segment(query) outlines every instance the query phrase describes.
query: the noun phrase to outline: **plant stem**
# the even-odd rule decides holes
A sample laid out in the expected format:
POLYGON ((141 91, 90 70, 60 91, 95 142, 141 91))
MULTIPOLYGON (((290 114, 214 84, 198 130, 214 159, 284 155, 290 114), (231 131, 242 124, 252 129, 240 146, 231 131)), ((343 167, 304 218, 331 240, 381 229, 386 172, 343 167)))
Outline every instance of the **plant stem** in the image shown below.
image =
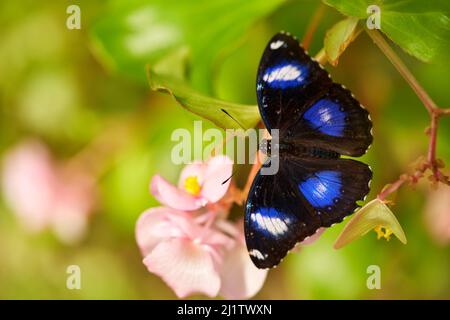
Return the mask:
POLYGON ((254 164, 253 164, 246 183, 241 195, 242 201, 247 196, 249 192, 254 179, 258 172, 261 166, 261 162, 260 159, 261 155, 259 150, 258 150, 255 155, 254 164))
POLYGON ((309 23, 309 24, 306 30, 305 35, 302 41, 303 48, 307 51, 309 47, 314 34, 321 20, 322 19, 326 9, 325 5, 322 4, 324 3, 320 3, 309 23))
POLYGON ((437 112, 433 109, 439 109, 434 102, 427 93, 421 86, 403 62, 389 45, 378 30, 367 30, 368 35, 371 37, 374 42, 387 57, 397 70, 411 87, 415 92, 426 108, 431 115, 434 112, 437 112))
POLYGON ((440 115, 441 115, 445 116, 450 115, 450 108, 447 108, 445 109, 440 108, 435 111, 440 115))
POLYGON ((419 83, 403 62, 383 37, 378 30, 367 30, 367 32, 374 42, 386 56, 420 99, 430 115, 431 121, 430 127, 428 132, 430 137, 428 149, 427 159, 413 175, 402 175, 398 180, 384 188, 378 195, 378 199, 383 200, 390 194, 398 190, 403 184, 409 180, 414 183, 423 177, 426 170, 430 169, 436 182, 439 181, 448 181, 446 177, 439 171, 439 169, 436 157, 437 134, 439 119, 442 116, 450 115, 450 109, 443 109, 439 108, 419 83))
POLYGON ((435 166, 436 160, 436 149, 437 135, 438 123, 439 115, 433 112, 431 115, 430 137, 428 152, 427 160, 432 166, 434 176, 435 175, 437 175, 437 167, 435 166))
POLYGON ((378 194, 377 198, 380 200, 384 201, 388 195, 398 190, 406 181, 407 180, 401 177, 398 180, 388 185, 378 194))
POLYGON ((409 181, 415 183, 422 177, 424 172, 427 168, 425 165, 423 168, 417 170, 414 174, 410 175, 402 174, 397 180, 392 183, 387 185, 377 196, 378 199, 383 201, 391 194, 395 192, 405 183, 409 181))

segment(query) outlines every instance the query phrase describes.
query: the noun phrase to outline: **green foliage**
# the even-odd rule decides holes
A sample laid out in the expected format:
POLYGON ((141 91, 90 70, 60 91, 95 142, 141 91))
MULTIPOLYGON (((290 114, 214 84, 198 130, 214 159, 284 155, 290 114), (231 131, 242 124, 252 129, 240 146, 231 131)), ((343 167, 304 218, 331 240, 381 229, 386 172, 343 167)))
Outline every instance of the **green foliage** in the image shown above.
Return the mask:
POLYGON ((201 94, 195 91, 182 82, 170 77, 158 74, 149 69, 148 74, 150 87, 154 90, 166 92, 173 96, 181 106, 194 113, 206 119, 211 121, 218 126, 222 128, 233 128, 237 129, 242 127, 246 129, 254 127, 257 123, 259 119, 259 114, 257 106, 253 105, 244 105, 235 103, 227 102, 209 97, 201 94), (226 113, 230 115, 229 117, 226 113), (233 120, 233 118, 238 120, 233 120))
POLYGON ((336 0, 322 0, 327 4, 335 8, 345 15, 362 19, 368 18, 367 8, 371 5, 377 5, 380 7, 381 19, 380 23, 381 31, 408 53, 425 62, 447 62, 450 49, 450 2, 438 0, 392 0, 388 1, 376 0, 356 0, 352 1, 336 0))
MULTIPOLYGON (((67 1, 0 1, 0 98, 0 163, 8 149, 27 138, 39 138, 48 145, 54 157, 62 164, 88 149, 111 124, 118 123, 133 129, 124 146, 116 149, 104 164, 94 152, 91 159, 103 169, 97 178, 99 203, 90 222, 87 237, 82 243, 70 247, 59 243, 50 231, 29 235, 10 208, 3 202, 4 192, 0 197, 0 298, 87 299, 158 299, 175 298, 173 292, 158 278, 146 270, 134 238, 134 227, 138 216, 147 208, 159 205, 148 192, 149 179, 157 172, 175 184, 182 167, 170 162, 171 134, 175 128, 184 128, 193 133, 193 121, 200 118, 177 105, 169 96, 148 90, 145 65, 149 64, 157 77, 149 77, 155 87, 164 87, 197 111, 221 126, 236 127, 236 123, 215 107, 216 100, 202 94, 209 90, 223 100, 255 105, 255 75, 261 54, 269 38, 279 30, 286 30, 302 39, 320 1, 313 0, 276 1, 198 0, 193 1, 133 0, 79 0, 82 11, 82 29, 68 31, 65 26, 67 1), (79 264, 83 271, 82 290, 69 290, 65 287, 66 269, 69 264, 79 264), (167 30, 181 31, 181 37, 167 37, 167 30), (154 9, 155 16, 146 15, 145 7, 154 9), (113 74, 101 67, 106 65, 119 72, 113 74), (186 70, 192 83, 186 83, 186 70), (125 74, 141 81, 130 81, 125 74)), ((422 184, 415 189, 406 186, 400 190, 393 209, 408 237, 408 246, 395 239, 389 241, 377 240, 373 231, 339 250, 333 250, 333 244, 349 219, 328 229, 316 243, 292 253, 275 269, 270 271, 268 279, 257 298, 295 299, 312 298, 387 299, 444 299, 450 296, 450 252, 447 246, 438 245, 424 221, 429 190, 422 184), (382 290, 367 290, 367 265, 378 264, 382 270, 382 290)), ((428 125, 428 116, 419 99, 369 38, 361 34, 340 57, 338 68, 326 66, 335 80, 346 85, 370 111, 374 124, 374 144, 363 160, 371 165, 374 175, 370 199, 388 182, 395 180, 415 158, 426 150, 428 141, 422 130, 428 125)), ((382 2, 382 31, 401 45, 436 53, 434 47, 449 45, 442 20, 426 21, 430 16, 448 17, 447 1, 386 1, 382 2), (396 27, 395 12, 403 17, 398 22, 400 29, 389 34, 387 29, 396 27), (414 22, 405 29, 403 18, 414 22), (383 26, 386 20, 395 24, 383 26)), ((429 65, 412 58, 404 61, 439 106, 450 106, 448 90, 449 65, 429 65)), ((328 6, 312 40, 309 52, 314 55, 322 48, 326 31, 343 18, 337 10, 328 6)), ((360 26, 365 24, 367 1, 328 1, 346 16, 358 17, 360 26)), ((442 118, 439 127, 438 150, 440 158, 450 164, 450 118, 442 118)), ((247 126, 254 124, 260 117, 255 106, 246 108, 241 116, 240 104, 229 112, 239 119, 247 117, 247 126)), ((235 181, 246 182, 246 171, 236 167, 235 181)), ((114 136, 101 138, 107 148, 115 143, 114 136)), ((233 210, 237 218, 242 217, 243 207, 236 206, 233 210)), ((439 55, 450 51, 440 50, 430 61, 439 61, 439 55)), ((348 37, 337 38, 337 49, 348 37)), ((214 126, 205 120, 202 127, 214 126)))
POLYGON ((339 57, 353 40, 355 38, 356 30, 358 19, 353 17, 348 18, 343 20, 334 25, 327 33, 324 40, 324 47, 325 51, 328 61, 331 65, 336 66, 338 62, 339 57))
POLYGON ((198 0, 194 1, 176 0, 158 0, 154 1, 138 0, 116 0, 94 27, 92 32, 96 51, 104 62, 112 68, 138 78, 145 81, 145 64, 152 65, 175 50, 186 47, 190 55, 190 78, 195 88, 207 92, 211 92, 211 71, 214 67, 218 59, 223 58, 254 22, 272 11, 284 1, 282 0, 263 1, 255 0, 248 0, 244 1, 236 0, 198 0))
MULTIPOLYGON (((361 208, 353 215, 351 219, 346 225, 344 229, 336 241, 334 247, 338 249, 348 244, 364 235, 377 227, 388 228, 392 234, 394 234, 402 243, 406 244, 407 242, 406 237, 402 228, 395 216, 386 204, 382 201, 378 199, 374 199, 361 208)), ((389 236, 387 236, 388 240, 389 236)))

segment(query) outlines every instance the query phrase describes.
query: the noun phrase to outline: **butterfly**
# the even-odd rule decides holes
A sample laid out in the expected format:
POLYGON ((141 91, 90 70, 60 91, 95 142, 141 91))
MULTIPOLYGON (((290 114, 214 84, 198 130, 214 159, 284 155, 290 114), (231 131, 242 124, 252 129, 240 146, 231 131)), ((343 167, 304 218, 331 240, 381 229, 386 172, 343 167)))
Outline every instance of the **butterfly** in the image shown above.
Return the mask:
MULTIPOLYGON (((282 32, 275 35, 268 44, 262 56, 257 75, 257 99, 260 113, 267 130, 278 129, 279 135, 278 149, 279 169, 275 175, 265 175, 259 170, 251 186, 246 203, 244 225, 246 244, 251 259, 257 268, 270 268, 276 266, 297 243, 314 234, 320 227, 329 227, 341 221, 358 207, 357 201, 363 200, 369 191, 372 172, 369 166, 356 160, 341 157, 341 155, 356 157, 363 155, 372 142, 370 115, 346 88, 332 81, 330 75, 314 60, 303 49, 296 38, 287 33, 282 32)), ((269 154, 262 167, 269 167, 273 159, 269 154)), ((268 149, 274 149, 267 140, 268 149)))

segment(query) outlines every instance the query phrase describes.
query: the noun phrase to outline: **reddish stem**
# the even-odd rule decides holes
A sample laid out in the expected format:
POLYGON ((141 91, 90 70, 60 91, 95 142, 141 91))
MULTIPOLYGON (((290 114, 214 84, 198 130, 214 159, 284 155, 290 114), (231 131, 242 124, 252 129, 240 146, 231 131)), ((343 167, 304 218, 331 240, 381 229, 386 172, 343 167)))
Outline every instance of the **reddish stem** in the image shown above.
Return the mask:
POLYGON ((421 177, 422 177, 424 172, 427 168, 427 166, 423 166, 422 168, 417 170, 414 174, 410 175, 402 174, 397 180, 392 183, 387 185, 378 195, 377 198, 380 200, 385 201, 387 197, 391 194, 395 192, 406 182, 417 183, 421 177))
POLYGON ((241 195, 242 199, 241 199, 243 202, 243 198, 247 196, 253 182, 253 181, 261 166, 262 165, 260 159, 261 155, 259 149, 255 155, 255 159, 248 177, 247 180, 246 184, 243 190, 241 195))
POLYGON ((439 115, 433 112, 431 116, 430 137, 428 153, 428 155, 427 159, 429 163, 432 167, 433 173, 436 177, 437 176, 437 172, 438 170, 436 164, 436 150, 437 134, 439 115))
POLYGON ((321 2, 310 21, 305 33, 305 35, 302 41, 303 49, 308 50, 314 34, 325 12, 326 7, 325 7, 321 2))
POLYGON ((437 133, 440 116, 450 115, 450 109, 440 109, 434 102, 425 90, 421 86, 403 62, 383 37, 377 30, 370 31, 368 30, 367 32, 374 42, 387 57, 420 99, 430 115, 431 121, 429 132, 430 138, 427 157, 427 162, 422 164, 420 168, 412 175, 402 175, 399 179, 382 190, 378 195, 378 199, 383 200, 390 194, 398 190, 406 181, 411 180, 412 183, 416 183, 423 175, 426 170, 430 169, 436 181, 445 181, 445 177, 439 170, 436 155, 437 133))
POLYGON ((450 115, 450 108, 444 109, 440 109, 442 108, 436 110, 436 111, 439 115, 443 115, 445 116, 450 115))
POLYGON ((368 30, 367 32, 374 42, 386 56, 405 80, 415 92, 426 108, 430 114, 438 111, 434 110, 439 108, 437 106, 434 102, 429 96, 428 94, 421 86, 400 58, 390 46, 380 33, 379 31, 375 30, 368 30))
POLYGON ((406 179, 405 179, 401 177, 399 179, 391 184, 387 185, 378 195, 377 197, 378 199, 383 201, 385 200, 387 196, 396 191, 406 182, 406 179))

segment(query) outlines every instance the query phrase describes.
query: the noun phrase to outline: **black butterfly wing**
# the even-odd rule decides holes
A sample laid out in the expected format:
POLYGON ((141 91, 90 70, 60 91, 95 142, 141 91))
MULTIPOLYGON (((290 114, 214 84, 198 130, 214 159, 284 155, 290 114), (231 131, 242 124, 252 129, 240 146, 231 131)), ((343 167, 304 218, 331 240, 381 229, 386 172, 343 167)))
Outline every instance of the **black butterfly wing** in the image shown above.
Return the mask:
POLYGON ((258 268, 270 268, 277 265, 286 254, 297 243, 312 235, 321 227, 328 227, 335 223, 342 221, 344 217, 351 214, 358 206, 356 201, 363 199, 369 190, 369 184, 372 174, 368 166, 355 160, 347 159, 303 159, 290 156, 281 158, 279 172, 275 175, 263 175, 259 173, 255 178, 247 200, 244 225, 246 242, 251 259, 258 268))
POLYGON ((280 129, 280 143, 291 148, 283 149, 285 153, 280 154, 279 170, 276 175, 262 175, 260 171, 253 182, 247 201, 245 217, 245 234, 248 251, 254 264, 261 269, 276 266, 295 244, 314 234, 321 227, 327 227, 339 222, 357 208, 357 201, 363 199, 368 192, 372 174, 368 166, 355 160, 336 158, 311 158, 306 151, 302 153, 305 158, 294 155, 294 150, 309 150, 295 147, 299 145, 354 156, 362 155, 372 142, 371 129, 372 125, 368 113, 351 94, 348 90, 332 82, 327 72, 302 49, 295 38, 287 34, 279 33, 272 38, 264 52, 258 71, 257 82, 257 94, 260 113, 267 129, 280 129))
POLYGON ((281 138, 285 140, 334 151, 338 153, 353 156, 359 156, 365 153, 372 140, 371 130, 372 124, 368 113, 352 95, 350 91, 337 84, 333 83, 328 74, 319 64, 308 56, 294 37, 284 33, 279 33, 271 39, 263 54, 257 75, 257 95, 259 108, 263 121, 268 129, 279 129, 281 138))
POLYGON ((360 156, 364 154, 372 142, 372 138, 371 131, 372 125, 369 114, 352 95, 350 91, 337 84, 333 83, 331 87, 321 97, 311 101, 304 109, 301 117, 295 121, 291 121, 284 123, 283 128, 279 134, 287 141, 329 150, 342 154, 352 156, 360 156))
POLYGON ((300 46, 298 41, 293 37, 286 33, 278 33, 271 39, 266 48, 261 59, 257 76, 257 95, 259 110, 265 125, 269 130, 275 128, 280 129, 282 124, 291 120, 294 116, 298 121, 304 106, 317 96, 326 91, 332 82, 327 72, 315 61, 310 58, 300 46))

